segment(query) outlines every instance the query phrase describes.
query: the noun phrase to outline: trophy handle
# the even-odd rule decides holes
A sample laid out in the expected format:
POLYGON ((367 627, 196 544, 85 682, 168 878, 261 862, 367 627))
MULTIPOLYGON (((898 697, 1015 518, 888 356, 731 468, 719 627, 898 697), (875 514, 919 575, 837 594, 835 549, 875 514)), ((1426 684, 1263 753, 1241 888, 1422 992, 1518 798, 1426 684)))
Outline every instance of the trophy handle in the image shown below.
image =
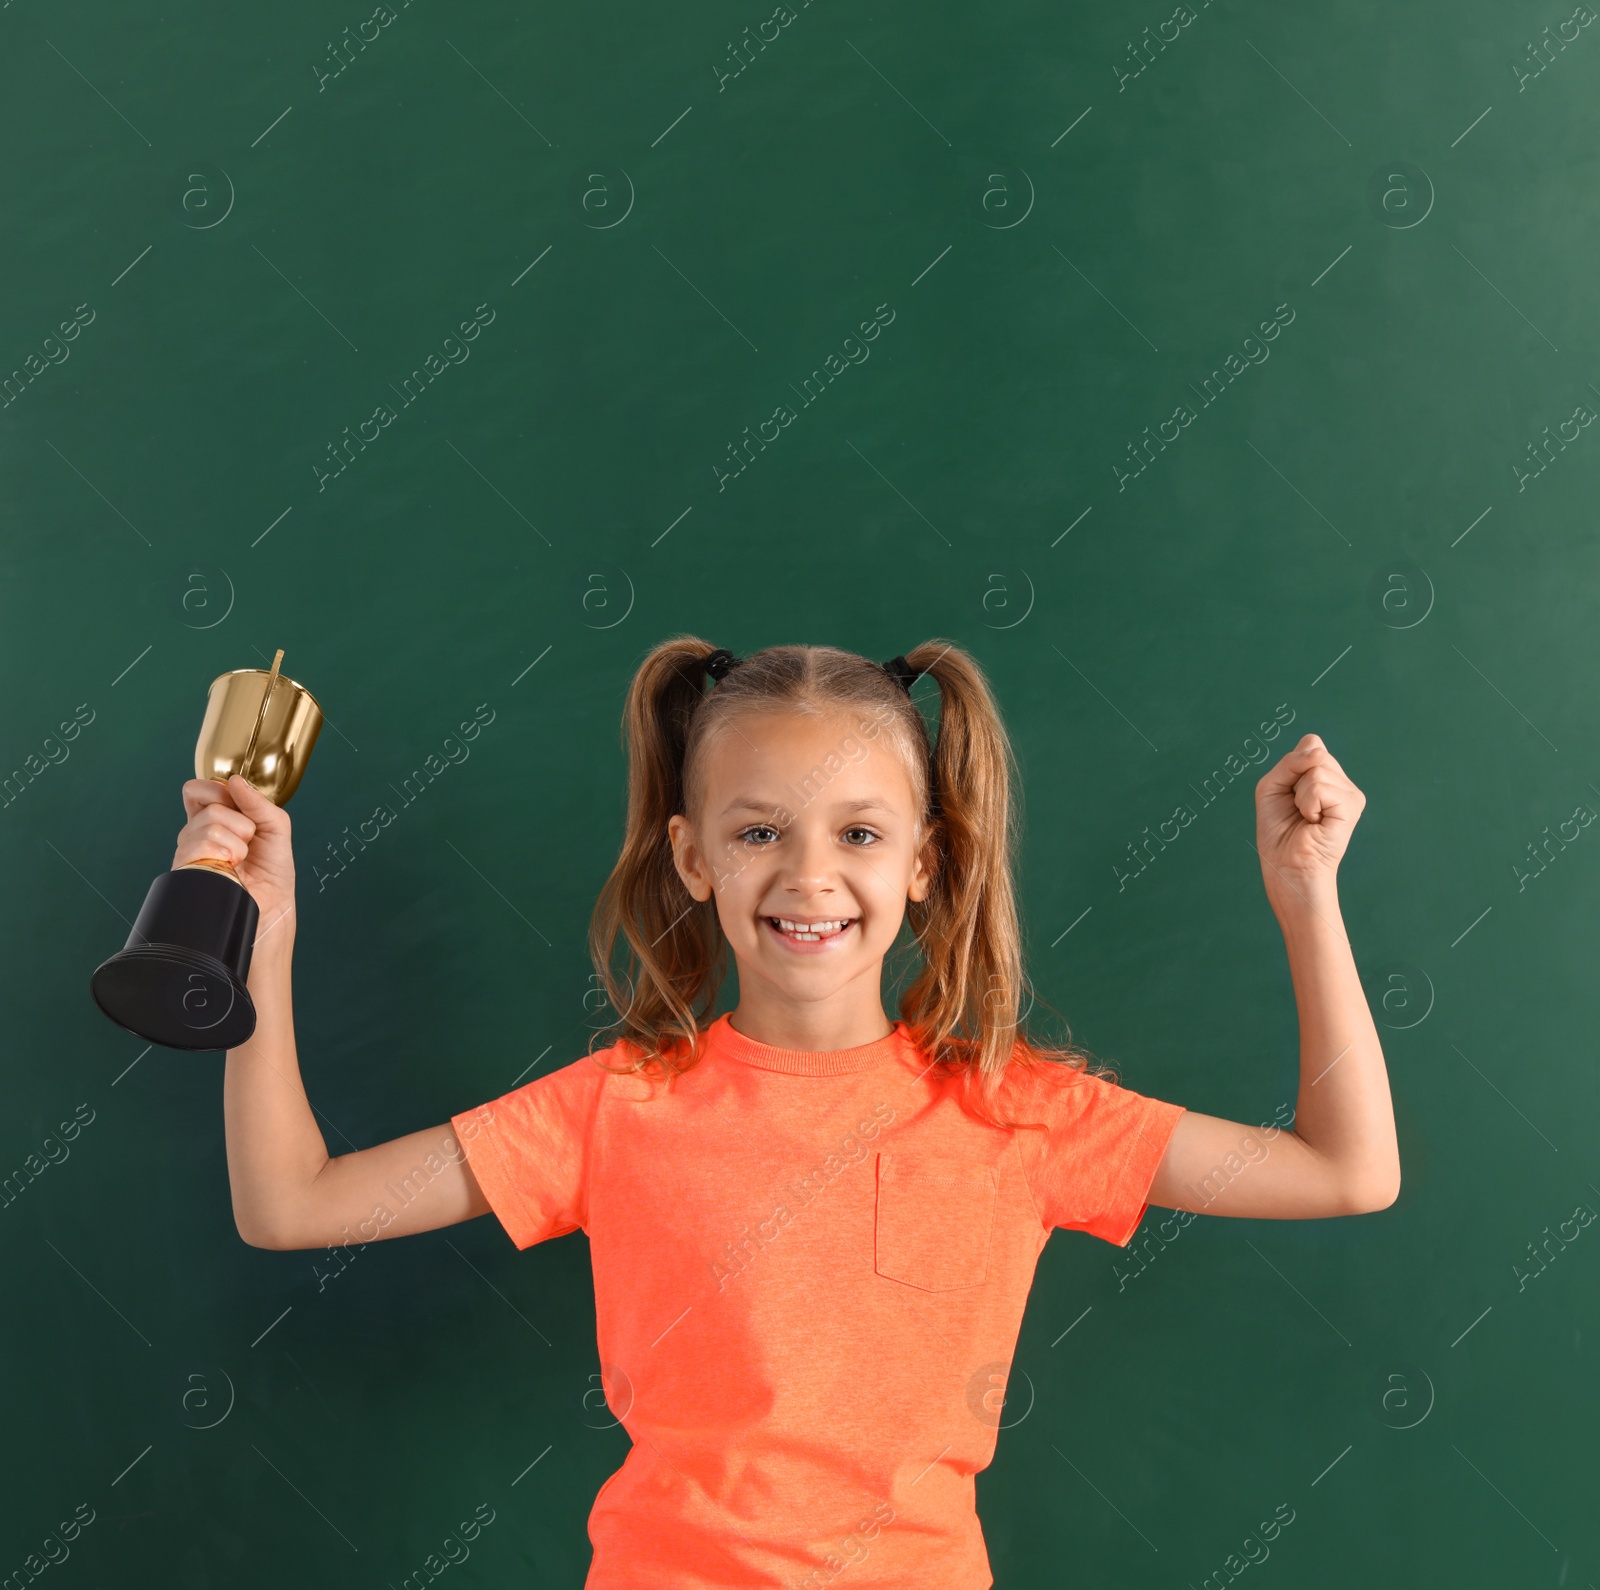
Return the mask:
POLYGON ((279 647, 274 657, 255 722, 239 771, 248 781, 248 773, 268 707, 277 681, 284 651, 279 647))

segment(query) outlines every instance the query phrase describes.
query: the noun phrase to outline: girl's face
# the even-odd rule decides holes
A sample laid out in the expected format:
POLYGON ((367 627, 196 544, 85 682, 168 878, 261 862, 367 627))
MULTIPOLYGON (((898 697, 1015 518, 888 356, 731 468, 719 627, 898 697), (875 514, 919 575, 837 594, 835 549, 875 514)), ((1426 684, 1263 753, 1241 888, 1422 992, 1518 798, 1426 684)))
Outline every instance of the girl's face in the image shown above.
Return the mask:
POLYGON ((907 900, 925 900, 932 881, 911 778, 899 749, 873 720, 849 711, 809 714, 781 711, 740 713, 704 746, 697 808, 690 817, 674 816, 668 825, 678 872, 695 900, 715 899, 720 923, 737 959, 742 995, 759 982, 773 995, 806 1002, 828 999, 859 979, 881 980, 881 964, 901 928, 907 900))

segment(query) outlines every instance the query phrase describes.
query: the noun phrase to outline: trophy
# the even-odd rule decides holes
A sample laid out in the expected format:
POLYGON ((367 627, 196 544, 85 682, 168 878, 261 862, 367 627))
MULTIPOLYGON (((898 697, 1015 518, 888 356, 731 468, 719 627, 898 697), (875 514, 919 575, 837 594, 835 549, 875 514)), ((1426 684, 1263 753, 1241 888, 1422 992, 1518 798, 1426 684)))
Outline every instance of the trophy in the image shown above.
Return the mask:
MULTIPOLYGON (((93 974, 90 991, 102 1011, 118 1025, 149 1042, 184 1051, 218 1051, 243 1044, 255 1030, 256 1013, 246 985, 260 910, 229 863, 208 859, 189 863, 154 879, 124 949, 100 965, 93 974)), ((277 805, 284 805, 297 788, 321 727, 322 710, 307 689, 279 672, 283 651, 279 649, 269 669, 236 669, 212 681, 195 755, 195 776, 223 782, 236 772, 277 805)))

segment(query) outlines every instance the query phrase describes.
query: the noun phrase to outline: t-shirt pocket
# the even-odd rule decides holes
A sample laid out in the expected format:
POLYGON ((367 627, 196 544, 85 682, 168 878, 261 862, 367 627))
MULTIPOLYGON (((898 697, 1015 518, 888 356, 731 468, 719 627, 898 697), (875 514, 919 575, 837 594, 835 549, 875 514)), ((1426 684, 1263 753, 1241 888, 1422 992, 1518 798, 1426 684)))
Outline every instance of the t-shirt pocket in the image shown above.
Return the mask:
POLYGON ((977 1286, 986 1280, 999 1182, 999 1170, 953 1158, 879 1153, 875 1229, 875 1271, 882 1276, 928 1291, 948 1291, 977 1286))

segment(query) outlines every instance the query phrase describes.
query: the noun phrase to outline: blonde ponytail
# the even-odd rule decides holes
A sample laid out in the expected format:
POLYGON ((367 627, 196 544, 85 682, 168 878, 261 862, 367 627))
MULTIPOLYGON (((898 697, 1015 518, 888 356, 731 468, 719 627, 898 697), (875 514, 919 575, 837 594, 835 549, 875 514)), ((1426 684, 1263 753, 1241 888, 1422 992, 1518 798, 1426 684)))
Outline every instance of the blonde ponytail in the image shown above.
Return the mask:
POLYGON ((930 1055, 965 1061, 977 1074, 985 1097, 991 1099, 1018 1043, 1023 973, 1020 929, 1012 881, 1016 823, 1012 794, 1014 758, 995 703, 981 669, 969 655, 948 642, 930 641, 905 654, 907 662, 939 685, 939 728, 932 752, 931 809, 939 872, 927 900, 908 905, 908 917, 922 953, 923 969, 901 998, 901 1013, 930 1055))
POLYGON ((627 821, 622 849, 595 906, 590 929, 590 956, 618 1018, 621 1039, 642 1051, 640 1062, 666 1062, 685 1045, 692 1048, 711 1011, 725 968, 725 945, 712 901, 695 902, 677 873, 668 836, 668 819, 684 810, 683 770, 690 726, 705 693, 705 662, 715 648, 693 636, 680 636, 655 647, 644 660, 631 683, 624 711, 623 732, 629 760, 627 821), (612 954, 619 933, 627 943, 625 967, 619 971, 612 954))

